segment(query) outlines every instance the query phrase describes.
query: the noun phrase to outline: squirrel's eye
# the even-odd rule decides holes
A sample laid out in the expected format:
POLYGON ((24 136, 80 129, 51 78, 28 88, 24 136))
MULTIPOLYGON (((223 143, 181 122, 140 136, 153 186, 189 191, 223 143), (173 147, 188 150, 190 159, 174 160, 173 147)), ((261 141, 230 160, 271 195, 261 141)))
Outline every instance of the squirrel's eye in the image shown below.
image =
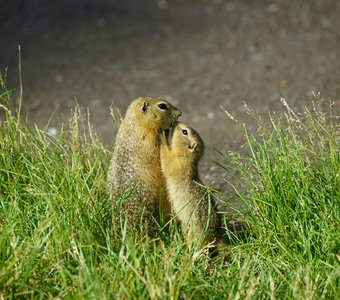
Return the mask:
POLYGON ((188 131, 185 129, 183 129, 182 132, 184 135, 188 135, 188 131))
POLYGON ((167 105, 165 103, 162 103, 158 104, 158 107, 163 110, 164 110, 168 109, 167 105))

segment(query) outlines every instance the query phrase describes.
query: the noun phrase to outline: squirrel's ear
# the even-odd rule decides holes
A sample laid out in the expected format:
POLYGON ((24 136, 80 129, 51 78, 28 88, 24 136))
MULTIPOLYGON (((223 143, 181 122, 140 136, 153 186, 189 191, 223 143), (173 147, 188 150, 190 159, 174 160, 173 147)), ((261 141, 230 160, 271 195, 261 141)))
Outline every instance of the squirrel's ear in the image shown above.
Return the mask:
POLYGON ((144 114, 145 112, 146 114, 148 107, 148 103, 145 101, 144 101, 141 108, 144 114))
POLYGON ((197 147, 198 144, 195 142, 194 143, 189 145, 188 148, 190 152, 194 152, 196 147, 197 147))

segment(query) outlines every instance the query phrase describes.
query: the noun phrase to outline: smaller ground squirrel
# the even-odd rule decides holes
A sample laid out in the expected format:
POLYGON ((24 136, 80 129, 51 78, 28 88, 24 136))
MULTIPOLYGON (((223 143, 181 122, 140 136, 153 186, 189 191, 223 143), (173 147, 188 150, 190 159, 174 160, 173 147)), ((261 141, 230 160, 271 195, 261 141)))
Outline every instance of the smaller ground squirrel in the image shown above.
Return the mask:
POLYGON ((160 218, 160 214, 165 214, 170 213, 170 205, 166 197, 166 189, 165 180, 162 174, 160 162, 160 151, 161 133, 174 125, 181 114, 180 110, 161 98, 141 97, 132 102, 129 106, 117 134, 116 139, 114 152, 110 164, 107 177, 108 190, 114 205, 114 212, 122 219, 128 216, 128 232, 132 234, 133 231, 143 232, 153 235, 156 224, 160 218), (121 199, 126 199, 126 203, 118 203, 121 199), (121 196, 125 194, 129 196, 121 196))
POLYGON ((198 167, 198 163, 204 152, 204 144, 201 138, 196 131, 182 123, 178 122, 176 127, 162 135, 161 152, 161 167, 166 180, 168 195, 172 210, 181 224, 187 235, 189 242, 200 239, 204 232, 204 245, 214 241, 218 247, 223 244, 223 234, 222 219, 221 215, 217 213, 217 209, 213 199, 210 198, 199 177, 198 167))

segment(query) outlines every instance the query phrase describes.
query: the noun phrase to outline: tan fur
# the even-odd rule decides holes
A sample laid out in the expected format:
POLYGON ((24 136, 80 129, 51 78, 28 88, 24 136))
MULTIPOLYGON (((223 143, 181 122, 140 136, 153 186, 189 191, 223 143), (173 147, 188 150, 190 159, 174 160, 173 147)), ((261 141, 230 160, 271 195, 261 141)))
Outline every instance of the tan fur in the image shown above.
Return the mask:
POLYGON ((124 118, 117 134, 114 152, 109 168, 107 179, 109 192, 115 204, 118 215, 124 218, 128 215, 129 219, 128 226, 139 231, 147 230, 149 234, 153 233, 154 221, 158 222, 160 206, 163 207, 163 213, 166 214, 170 212, 170 206, 166 197, 165 186, 165 181, 161 171, 160 160, 160 147, 161 133, 175 124, 177 119, 182 112, 162 98, 140 97, 132 102, 128 108, 124 118), (123 194, 128 191, 132 195, 121 208, 115 201, 123 194), (162 109, 157 105, 166 104, 166 109, 162 109))
POLYGON ((163 134, 161 146, 161 164, 163 173, 166 179, 167 188, 169 199, 173 212, 181 223, 184 230, 187 234, 188 240, 199 240, 205 233, 204 244, 215 242, 220 245, 223 241, 222 226, 222 220, 215 207, 214 199, 210 199, 206 192, 199 177, 198 167, 198 163, 204 152, 204 143, 196 131, 182 123, 178 122, 176 126, 169 135, 163 134))

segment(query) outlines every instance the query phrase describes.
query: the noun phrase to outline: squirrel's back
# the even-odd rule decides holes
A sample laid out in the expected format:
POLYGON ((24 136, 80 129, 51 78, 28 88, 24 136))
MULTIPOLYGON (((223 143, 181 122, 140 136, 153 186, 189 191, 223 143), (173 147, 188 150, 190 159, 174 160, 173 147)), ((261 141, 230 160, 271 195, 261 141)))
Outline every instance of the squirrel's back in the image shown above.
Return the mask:
POLYGON ((129 197, 121 208, 121 215, 129 217, 129 223, 133 227, 139 226, 135 223, 140 221, 148 223, 153 218, 158 219, 159 207, 163 199, 165 206, 169 206, 165 194, 165 181, 161 171, 160 160, 160 133, 168 129, 174 124, 181 113, 177 108, 161 98, 140 97, 131 103, 121 124, 117 134, 114 152, 110 164, 107 179, 109 193, 115 204, 125 192, 129 197))

